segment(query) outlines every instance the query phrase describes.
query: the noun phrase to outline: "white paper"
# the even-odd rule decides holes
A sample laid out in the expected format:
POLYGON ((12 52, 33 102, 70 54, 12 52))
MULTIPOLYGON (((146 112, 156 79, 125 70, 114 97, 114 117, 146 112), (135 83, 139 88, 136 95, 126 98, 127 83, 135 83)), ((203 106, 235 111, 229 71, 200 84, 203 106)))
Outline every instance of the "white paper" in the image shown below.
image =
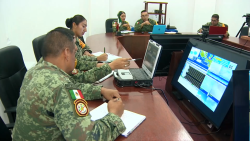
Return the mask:
MULTIPOLYGON (((124 110, 124 112, 121 118, 126 128, 126 130, 121 134, 126 137, 137 127, 146 119, 146 117, 142 115, 126 110, 124 110)), ((107 115, 108 113, 107 103, 103 103, 103 104, 94 109, 90 112, 91 117, 92 115, 91 120, 94 121, 100 119, 107 115)))
POLYGON ((113 75, 114 71, 112 71, 112 72, 99 80, 94 83, 100 83, 113 75))
MULTIPOLYGON (((115 60, 116 59, 121 58, 123 57, 117 56, 109 53, 105 53, 108 55, 108 59, 105 61, 110 62, 111 62, 115 60)), ((95 56, 99 56, 105 52, 95 52, 97 53, 91 53, 95 56)))

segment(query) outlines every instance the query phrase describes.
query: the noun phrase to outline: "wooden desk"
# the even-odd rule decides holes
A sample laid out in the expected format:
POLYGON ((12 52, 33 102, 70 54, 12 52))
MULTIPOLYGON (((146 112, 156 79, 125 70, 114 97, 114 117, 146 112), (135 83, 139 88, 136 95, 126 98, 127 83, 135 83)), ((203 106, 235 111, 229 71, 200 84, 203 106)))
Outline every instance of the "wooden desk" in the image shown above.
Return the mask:
POLYGON ((249 48, 246 46, 245 45, 247 42, 248 41, 240 38, 232 37, 228 37, 230 38, 224 38, 222 41, 223 43, 233 46, 247 50, 250 50, 250 48, 249 48))
POLYGON ((241 40, 242 39, 250 41, 250 37, 246 36, 241 36, 241 40))
MULTIPOLYGON (((130 87, 122 88, 118 87, 114 84, 113 77, 111 77, 103 82, 102 85, 107 88, 117 89, 119 92, 125 105, 125 109, 141 114, 146 116, 146 120, 139 126, 126 138, 120 135, 116 140, 141 140, 145 141, 158 140, 169 140, 173 141, 182 140, 193 140, 183 126, 159 94, 158 92, 146 89, 140 88, 130 87)), ((105 34, 101 34, 93 35, 87 38, 86 42, 91 48, 93 52, 102 51, 104 46, 107 52, 124 57, 130 57, 130 56, 124 47, 114 35, 113 33, 109 33, 105 34)), ((88 101, 88 105, 91 110, 102 104, 102 100, 95 100, 91 101, 88 101)), ((138 67, 135 62, 131 62, 131 67, 138 67)))

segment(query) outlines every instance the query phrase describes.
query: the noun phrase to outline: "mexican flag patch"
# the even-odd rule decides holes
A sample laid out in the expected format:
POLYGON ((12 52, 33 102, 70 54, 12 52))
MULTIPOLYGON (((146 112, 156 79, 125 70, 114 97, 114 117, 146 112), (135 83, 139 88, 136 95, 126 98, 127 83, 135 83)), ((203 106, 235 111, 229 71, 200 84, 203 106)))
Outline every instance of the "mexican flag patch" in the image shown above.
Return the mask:
POLYGON ((81 91, 79 90, 69 90, 71 96, 73 100, 80 99, 84 99, 84 96, 83 96, 81 91))
POLYGON ((136 23, 139 24, 139 22, 136 23))

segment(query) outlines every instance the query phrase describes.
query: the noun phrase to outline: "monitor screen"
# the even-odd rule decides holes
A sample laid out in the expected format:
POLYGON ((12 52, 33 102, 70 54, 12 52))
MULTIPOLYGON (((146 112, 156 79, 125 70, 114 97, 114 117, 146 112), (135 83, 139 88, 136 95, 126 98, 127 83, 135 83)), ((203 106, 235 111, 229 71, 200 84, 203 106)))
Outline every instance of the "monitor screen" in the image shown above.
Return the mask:
POLYGON ((190 39, 188 42, 183 54, 182 58, 172 80, 172 85, 198 110, 202 114, 216 127, 219 128, 233 102, 233 95, 232 72, 233 70, 246 69, 250 56, 246 55, 245 51, 239 52, 232 50, 232 47, 221 43, 204 42, 194 39, 190 39))
POLYGON ((211 110, 214 112, 218 105, 227 87, 232 76, 232 71, 236 69, 237 65, 236 63, 227 60, 221 57, 197 48, 193 47, 192 47, 184 66, 184 67, 180 76, 179 77, 178 82, 182 85, 196 97, 203 103, 211 110))
POLYGON ((146 52, 145 53, 144 59, 143 62, 142 67, 147 74, 150 78, 153 78, 155 70, 157 66, 158 59, 160 55, 161 51, 161 45, 160 45, 155 42, 151 40, 149 40, 146 52))
POLYGON ((238 70, 233 72, 233 91, 234 95, 233 108, 234 115, 233 122, 233 133, 234 141, 245 141, 249 140, 250 141, 250 97, 250 74, 249 70, 238 70))
MULTIPOLYGON (((184 50, 186 46, 189 39, 191 38, 200 39, 201 37, 202 36, 197 34, 191 35, 180 34, 174 35, 169 35, 165 34, 161 35, 157 34, 159 35, 150 35, 150 39, 153 40, 162 46, 162 51, 160 59, 159 57, 159 62, 156 71, 156 76, 167 76, 168 74, 170 63, 172 54, 173 53, 171 52, 184 50)), ((208 38, 221 42, 222 41, 222 37, 217 35, 209 35, 208 38)))

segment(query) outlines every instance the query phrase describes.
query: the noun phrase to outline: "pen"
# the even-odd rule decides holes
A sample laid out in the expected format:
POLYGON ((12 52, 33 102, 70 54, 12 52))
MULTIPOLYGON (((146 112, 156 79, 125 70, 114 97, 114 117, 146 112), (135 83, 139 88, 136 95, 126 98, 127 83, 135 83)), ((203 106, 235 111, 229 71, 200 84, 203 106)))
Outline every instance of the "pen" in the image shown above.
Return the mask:
POLYGON ((105 52, 105 46, 104 48, 104 54, 105 52))
POLYGON ((141 60, 143 58, 138 58, 136 59, 132 59, 128 61, 134 61, 141 60))

